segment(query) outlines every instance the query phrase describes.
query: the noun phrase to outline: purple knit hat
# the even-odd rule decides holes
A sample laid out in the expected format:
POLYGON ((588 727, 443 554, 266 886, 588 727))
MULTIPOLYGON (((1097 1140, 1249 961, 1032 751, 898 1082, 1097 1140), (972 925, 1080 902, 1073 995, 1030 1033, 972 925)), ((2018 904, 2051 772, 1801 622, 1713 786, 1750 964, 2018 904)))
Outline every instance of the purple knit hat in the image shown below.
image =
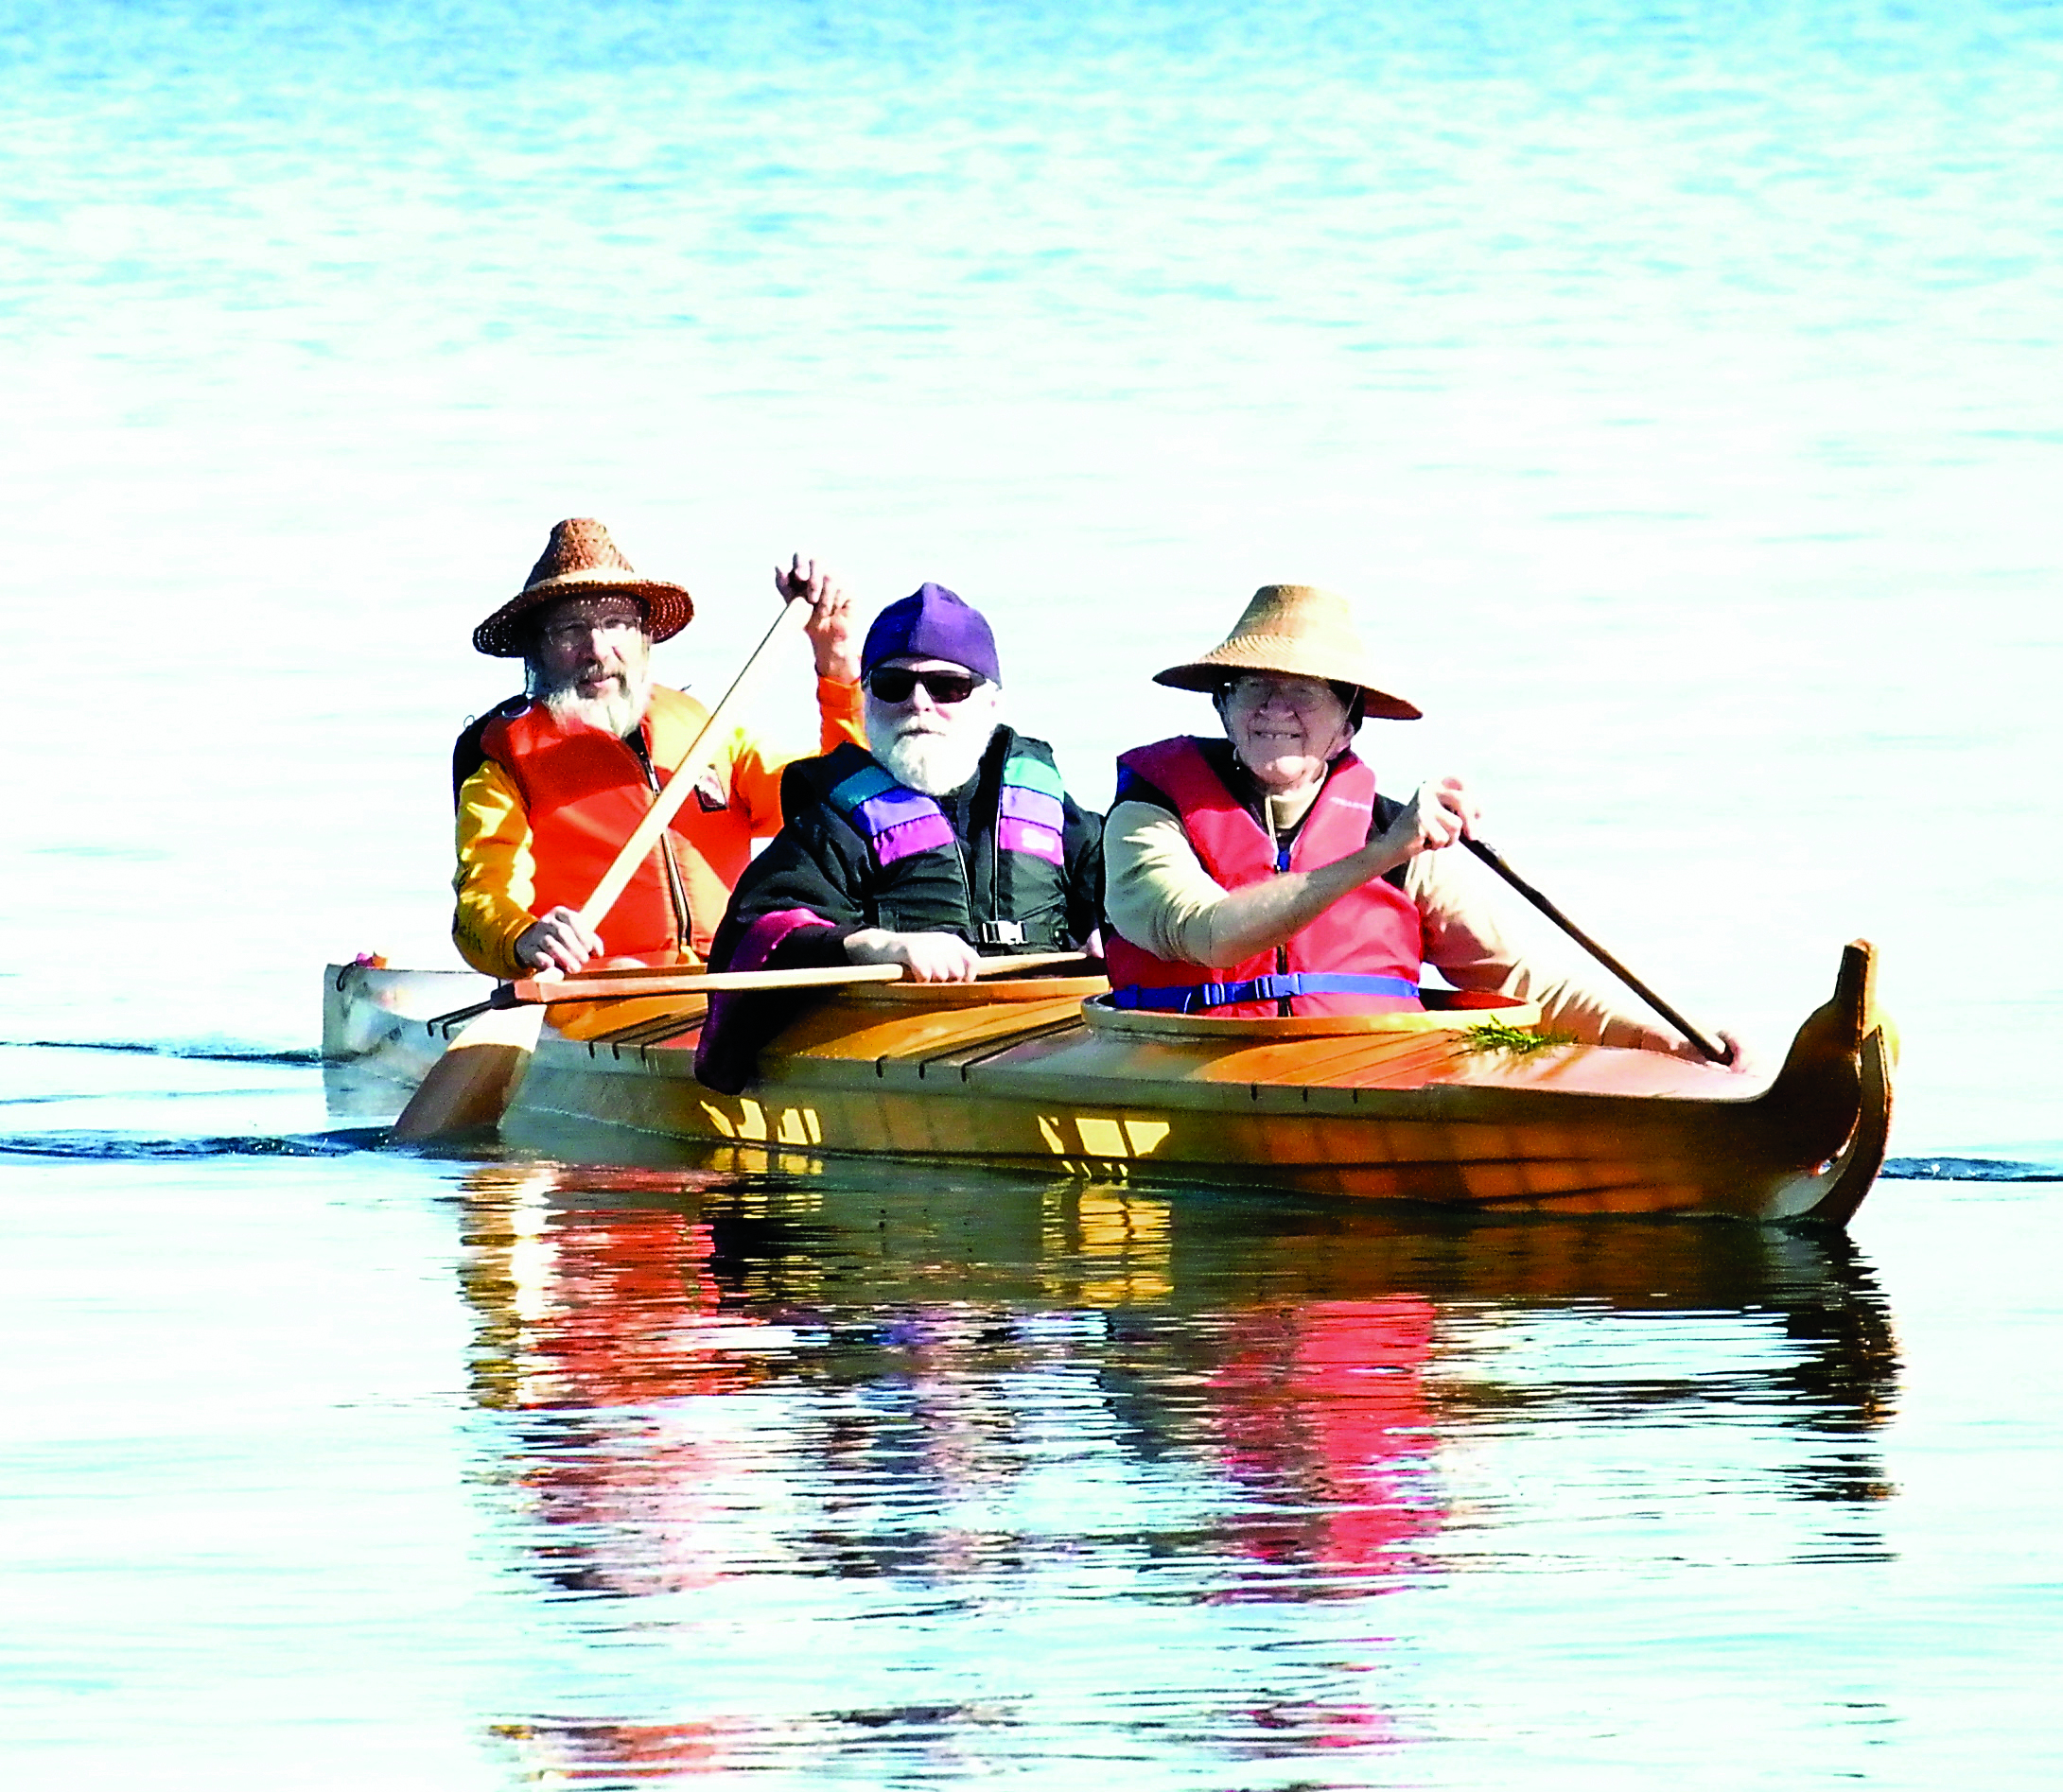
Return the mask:
POLYGON ((992 633, 984 617, 951 590, 927 581, 915 593, 883 608, 867 632, 862 653, 863 678, 883 661, 897 657, 935 658, 961 666, 994 684, 1001 684, 997 652, 992 633))

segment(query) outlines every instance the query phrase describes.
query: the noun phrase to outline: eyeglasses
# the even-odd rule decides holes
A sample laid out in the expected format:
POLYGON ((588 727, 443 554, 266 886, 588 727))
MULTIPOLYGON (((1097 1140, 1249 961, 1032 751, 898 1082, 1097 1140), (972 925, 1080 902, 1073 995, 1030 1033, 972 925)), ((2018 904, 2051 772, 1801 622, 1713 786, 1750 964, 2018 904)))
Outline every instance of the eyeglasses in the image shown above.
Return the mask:
POLYGON ((1260 709, 1272 700, 1301 714, 1308 714, 1328 701, 1344 705, 1350 702, 1337 687, 1326 682, 1271 674, 1249 674, 1232 679, 1220 687, 1220 694, 1234 707, 1260 709))
POLYGON ((614 614, 588 618, 568 618, 551 625, 541 631, 541 638, 554 647, 568 648, 586 644, 597 633, 606 636, 617 636, 643 628, 641 616, 614 614))
POLYGON ((986 680, 970 673, 928 670, 919 671, 904 668, 880 667, 867 676, 867 688, 878 701, 898 705, 910 700, 917 685, 921 684, 933 702, 939 705, 955 705, 966 701, 986 680))

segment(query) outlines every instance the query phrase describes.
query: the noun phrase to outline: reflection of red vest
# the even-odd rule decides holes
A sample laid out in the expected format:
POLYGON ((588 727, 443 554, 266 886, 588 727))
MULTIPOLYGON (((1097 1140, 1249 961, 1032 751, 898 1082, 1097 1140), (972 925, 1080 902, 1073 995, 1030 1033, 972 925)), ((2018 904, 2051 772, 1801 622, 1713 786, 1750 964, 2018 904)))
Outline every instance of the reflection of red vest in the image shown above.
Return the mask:
MULTIPOLYGON (((540 702, 514 718, 493 722, 481 739, 485 754, 505 770, 522 796, 533 837, 535 890, 531 911, 540 916, 558 905, 581 908, 650 807, 655 793, 631 748, 613 735, 576 723, 561 726, 540 702)), ((697 804, 691 799, 677 815, 662 842, 681 878, 691 915, 693 948, 703 952, 749 856, 749 838, 743 828, 689 832, 697 804)), ((600 926, 610 956, 669 952, 683 944, 665 866, 655 847, 600 926)), ((708 714, 699 701, 664 687, 654 687, 642 732, 655 767, 668 768, 680 762, 708 714)))
MULTIPOLYGON (((1228 1525, 1235 1544, 1267 1560, 1307 1561, 1331 1571, 1403 1573, 1420 1566, 1405 1547, 1431 1536, 1444 1517, 1427 1444, 1431 1415, 1425 1382, 1433 1346, 1436 1307, 1425 1295, 1398 1294, 1364 1300, 1302 1300, 1288 1307, 1231 1314, 1221 1362, 1204 1380, 1224 1458, 1235 1480, 1260 1496, 1228 1525)), ((1374 1715, 1349 1705, 1335 1712, 1349 1738, 1374 1715)))
MULTIPOLYGON (((1162 960, 1112 933, 1105 943, 1115 1005, 1250 1018, 1279 1015, 1285 998, 1295 1015, 1337 1015, 1417 1010, 1424 932, 1416 904, 1394 885, 1380 878, 1353 890, 1283 946, 1231 966, 1205 967, 1162 960)), ((1335 762, 1284 863, 1278 864, 1269 836, 1213 770, 1194 738, 1179 737, 1128 752, 1118 761, 1172 801, 1205 870, 1228 891, 1250 885, 1281 873, 1322 867, 1358 850, 1369 841, 1375 793, 1373 773, 1350 752, 1335 762)))

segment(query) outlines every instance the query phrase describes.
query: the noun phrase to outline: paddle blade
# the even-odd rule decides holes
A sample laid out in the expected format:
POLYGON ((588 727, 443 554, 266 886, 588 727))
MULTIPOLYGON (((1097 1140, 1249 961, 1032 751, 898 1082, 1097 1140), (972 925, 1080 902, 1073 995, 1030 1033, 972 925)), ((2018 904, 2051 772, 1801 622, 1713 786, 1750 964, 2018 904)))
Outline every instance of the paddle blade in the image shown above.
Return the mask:
POLYGON ((536 1048, 544 1013, 541 1005, 491 1010, 469 1022, 457 1033, 395 1121, 389 1137, 396 1142, 428 1142, 477 1133, 497 1127, 536 1048))

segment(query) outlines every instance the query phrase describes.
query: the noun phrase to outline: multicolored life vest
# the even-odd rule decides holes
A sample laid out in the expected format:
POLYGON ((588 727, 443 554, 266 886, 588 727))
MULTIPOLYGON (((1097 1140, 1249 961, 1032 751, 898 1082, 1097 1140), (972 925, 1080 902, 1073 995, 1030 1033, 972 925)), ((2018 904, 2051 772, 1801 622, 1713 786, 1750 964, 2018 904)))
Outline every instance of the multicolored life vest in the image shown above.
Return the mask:
MULTIPOLYGON (((585 903, 649 808, 664 774, 650 775, 628 742, 599 729, 555 722, 545 704, 533 703, 513 717, 497 716, 482 732, 481 747, 509 775, 522 796, 532 830, 534 875, 533 914, 585 903)), ((751 834, 739 817, 694 800, 685 805, 610 911, 601 930, 611 956, 674 951, 684 944, 703 955, 750 855, 751 834)), ((709 713, 696 699, 663 687, 655 687, 641 732, 652 765, 663 768, 681 762, 709 713)))
POLYGON ((984 760, 965 844, 937 800, 902 786, 871 756, 849 743, 807 768, 824 801, 867 843, 871 861, 870 924, 897 931, 950 931, 987 950, 1057 950, 1065 945, 1067 893, 1063 840, 1065 790, 1049 746, 1001 727, 984 760))
MULTIPOLYGON (((1416 904, 1391 882, 1378 879, 1353 891, 1282 946, 1230 966, 1207 967, 1162 960, 1110 931, 1105 942, 1114 1006, 1247 1018, 1417 1011, 1424 932, 1416 904)), ((1293 843, 1281 849, 1214 770, 1195 737, 1176 737, 1120 756, 1120 802, 1128 771, 1172 801, 1205 870, 1229 891, 1276 876, 1332 863, 1367 844, 1374 816, 1375 786, 1372 772, 1351 752, 1337 759, 1293 843)))

